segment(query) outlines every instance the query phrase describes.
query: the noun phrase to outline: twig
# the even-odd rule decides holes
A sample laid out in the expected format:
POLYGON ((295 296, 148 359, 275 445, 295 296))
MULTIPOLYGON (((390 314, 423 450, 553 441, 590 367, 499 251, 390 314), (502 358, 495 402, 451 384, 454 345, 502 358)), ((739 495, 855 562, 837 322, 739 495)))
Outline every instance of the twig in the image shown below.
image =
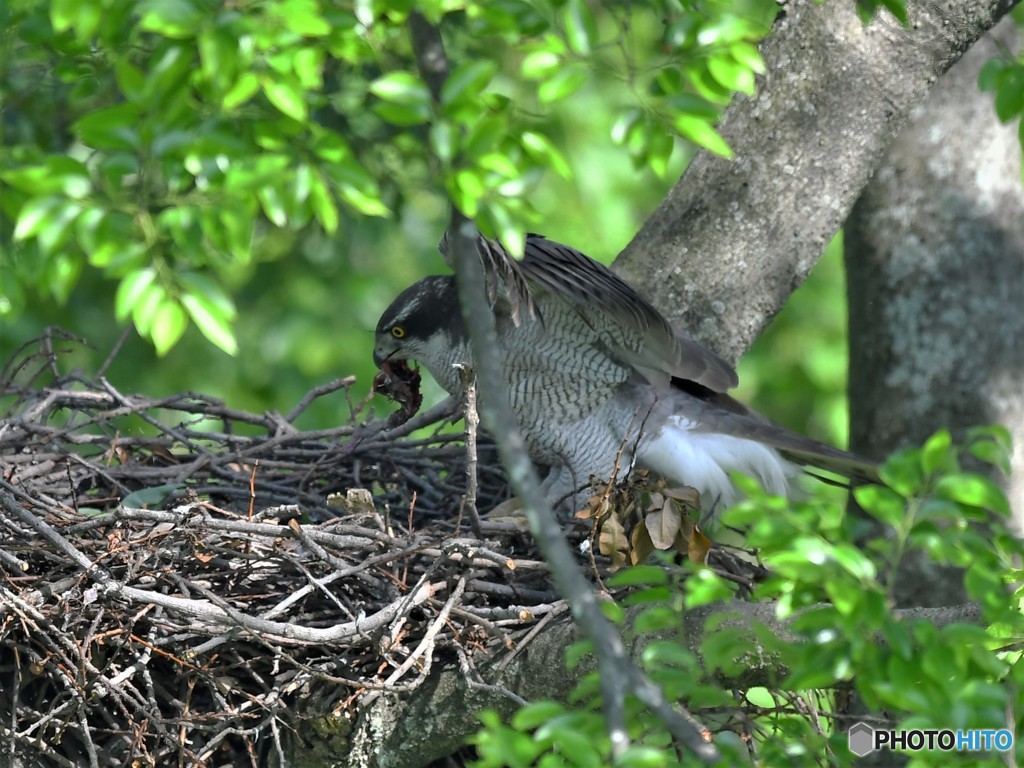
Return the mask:
MULTIPOLYGON (((437 635, 446 622, 453 606, 458 604, 461 599, 466 587, 466 578, 464 574, 459 579, 449 598, 416 647, 408 657, 384 682, 385 688, 395 684, 421 657, 424 659, 419 680, 424 680, 429 673, 432 662, 432 651, 437 635)), ((379 691, 367 697, 364 706, 369 704, 382 693, 379 691)))
POLYGON ((285 417, 285 421, 291 424, 302 414, 315 399, 341 389, 348 389, 356 380, 356 376, 348 376, 316 387, 308 392, 300 401, 285 417))
POLYGON ((463 389, 463 402, 467 463, 466 472, 467 484, 460 510, 460 521, 463 510, 467 513, 472 531, 477 538, 482 538, 481 525, 477 507, 477 434, 479 423, 477 405, 475 377, 472 369, 464 365, 457 365, 463 389))

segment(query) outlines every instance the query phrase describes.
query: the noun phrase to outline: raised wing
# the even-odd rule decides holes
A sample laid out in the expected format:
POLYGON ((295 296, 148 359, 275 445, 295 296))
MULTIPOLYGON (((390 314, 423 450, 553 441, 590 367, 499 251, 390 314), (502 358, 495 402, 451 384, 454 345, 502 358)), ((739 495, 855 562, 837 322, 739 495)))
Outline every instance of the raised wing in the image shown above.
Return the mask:
MULTIPOLYGON (((598 336, 610 356, 631 367, 654 385, 667 388, 674 378, 692 381, 715 392, 725 392, 739 383, 735 369, 725 360, 684 333, 674 329, 661 313, 628 284, 604 266, 575 249, 532 233, 527 235, 523 261, 514 260, 499 242, 479 236, 476 249, 487 273, 488 298, 492 305, 507 303, 513 322, 518 326, 525 316, 543 321, 543 298, 549 297, 568 304, 598 336)), ((446 231, 438 248, 451 263, 449 236, 446 231)))
POLYGON ((575 249, 549 240, 539 235, 531 234, 527 237, 524 260, 518 264, 532 289, 544 291, 571 304, 579 315, 606 340, 609 354, 627 363, 654 385, 667 386, 673 378, 693 381, 716 392, 724 392, 738 384, 736 372, 729 363, 687 335, 674 329, 661 313, 628 284, 604 266, 575 249))

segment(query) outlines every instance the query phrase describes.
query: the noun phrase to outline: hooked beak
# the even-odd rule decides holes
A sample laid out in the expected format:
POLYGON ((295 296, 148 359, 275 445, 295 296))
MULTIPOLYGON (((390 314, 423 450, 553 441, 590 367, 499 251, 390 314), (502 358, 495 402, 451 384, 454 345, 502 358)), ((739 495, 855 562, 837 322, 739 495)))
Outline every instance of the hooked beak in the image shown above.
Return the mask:
POLYGON ((376 341, 373 353, 373 359, 375 364, 378 369, 382 368, 383 363, 393 357, 399 350, 395 342, 388 337, 382 337, 376 341))

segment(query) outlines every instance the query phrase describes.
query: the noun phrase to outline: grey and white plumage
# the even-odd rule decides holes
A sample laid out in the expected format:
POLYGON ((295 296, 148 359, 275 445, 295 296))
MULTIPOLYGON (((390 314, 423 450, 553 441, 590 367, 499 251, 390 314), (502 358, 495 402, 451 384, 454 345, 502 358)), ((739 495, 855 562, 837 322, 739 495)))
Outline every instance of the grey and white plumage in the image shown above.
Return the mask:
MULTIPOLYGON (((770 422, 726 393, 739 382, 733 366, 674 327, 643 297, 608 269, 575 249, 529 234, 523 261, 514 261, 498 242, 480 237, 476 245, 488 274, 488 292, 495 318, 504 376, 512 405, 533 461, 551 467, 544 488, 554 501, 586 485, 592 476, 608 480, 621 453, 620 468, 635 464, 664 476, 671 483, 696 487, 705 506, 733 504, 739 496, 728 475, 735 470, 756 478, 768 492, 784 496, 797 469, 783 454, 799 463, 834 469, 849 475, 871 475, 871 464, 845 452, 798 435, 770 422)), ((466 331, 461 317, 454 275, 427 277, 404 290, 384 312, 377 326, 374 358, 379 367, 385 359, 411 359, 421 362, 445 390, 456 395, 462 386, 455 364, 473 365, 466 331)), ((447 251, 447 236, 441 243, 442 253, 447 251)))

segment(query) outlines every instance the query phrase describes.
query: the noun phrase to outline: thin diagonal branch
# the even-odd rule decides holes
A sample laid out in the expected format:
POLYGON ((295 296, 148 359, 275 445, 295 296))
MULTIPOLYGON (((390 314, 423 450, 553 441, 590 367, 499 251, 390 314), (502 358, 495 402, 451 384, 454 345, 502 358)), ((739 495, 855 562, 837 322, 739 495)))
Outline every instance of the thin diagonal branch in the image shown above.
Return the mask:
MULTIPOLYGON (((494 319, 486 296, 483 265, 476 250, 479 234, 474 224, 454 207, 448 238, 458 285, 461 309, 469 335, 482 408, 481 419, 495 439, 500 456, 510 478, 510 484, 523 503, 531 531, 552 572, 557 588, 570 604, 574 620, 593 643, 600 674, 603 705, 614 755, 621 755, 630 744, 625 719, 625 696, 630 692, 655 712, 674 736, 708 763, 719 758, 718 750, 705 739, 704 730, 683 710, 669 705, 660 689, 633 663, 616 628, 602 613, 591 586, 576 564, 575 558, 544 494, 510 405, 502 375, 494 319)), ((414 12, 409 23, 420 73, 437 99, 449 68, 439 30, 414 12)))

